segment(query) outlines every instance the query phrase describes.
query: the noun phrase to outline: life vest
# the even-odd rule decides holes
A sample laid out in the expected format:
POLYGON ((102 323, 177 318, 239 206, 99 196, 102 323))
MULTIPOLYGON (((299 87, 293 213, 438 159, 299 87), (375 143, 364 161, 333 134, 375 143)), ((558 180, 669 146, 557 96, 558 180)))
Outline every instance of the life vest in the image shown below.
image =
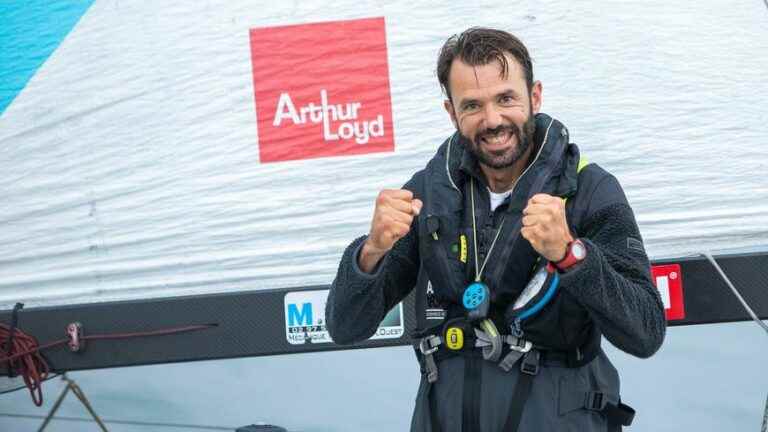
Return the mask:
MULTIPOLYGON (((576 145, 570 144, 568 132, 563 124, 545 114, 537 114, 534 142, 535 159, 518 181, 505 209, 502 228, 483 274, 483 281, 490 288, 491 298, 490 317, 499 329, 507 329, 518 324, 526 340, 553 350, 574 352, 578 360, 584 360, 584 348, 593 353, 599 345, 599 336, 585 310, 566 294, 560 293, 550 279, 545 279, 546 289, 537 291, 526 304, 515 303, 536 274, 541 279, 542 258, 520 234, 523 210, 532 196, 538 193, 545 193, 567 199, 567 220, 574 225, 584 216, 575 211, 585 206, 572 199, 577 193, 579 173, 585 164, 576 145)), ((473 232, 469 198, 470 175, 459 168, 465 151, 461 136, 455 133, 441 147, 422 173, 421 197, 424 205, 419 216, 419 248, 421 264, 417 284, 416 308, 418 329, 422 331, 441 325, 445 320, 460 317, 466 313, 460 302, 465 289, 472 282, 475 273, 473 232)), ((475 208, 481 212, 490 210, 475 208)))

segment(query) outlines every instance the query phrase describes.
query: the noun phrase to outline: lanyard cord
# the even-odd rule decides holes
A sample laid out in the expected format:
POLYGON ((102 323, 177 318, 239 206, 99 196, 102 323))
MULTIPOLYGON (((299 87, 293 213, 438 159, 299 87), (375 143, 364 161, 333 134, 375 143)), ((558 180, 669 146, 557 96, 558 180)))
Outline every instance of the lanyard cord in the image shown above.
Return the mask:
POLYGON ((481 268, 479 265, 479 253, 477 241, 477 234, 475 210, 474 189, 475 189, 474 178, 470 177, 470 187, 471 209, 473 229, 473 237, 475 265, 475 282, 480 282, 481 280, 482 273, 488 261, 501 232, 503 228, 506 215, 502 216, 500 226, 486 255, 481 268))

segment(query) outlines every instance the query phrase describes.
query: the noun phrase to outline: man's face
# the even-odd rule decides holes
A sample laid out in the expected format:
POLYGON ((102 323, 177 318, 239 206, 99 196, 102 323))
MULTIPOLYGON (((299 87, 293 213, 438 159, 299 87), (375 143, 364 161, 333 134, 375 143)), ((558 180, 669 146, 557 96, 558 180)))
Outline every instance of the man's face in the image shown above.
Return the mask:
POLYGON ((457 57, 451 65, 449 84, 452 100, 445 100, 445 106, 458 130, 469 142, 469 149, 480 163, 494 169, 503 169, 511 166, 525 155, 532 142, 535 128, 533 114, 538 112, 541 102, 541 83, 536 81, 529 95, 521 65, 512 56, 507 56, 508 66, 507 76, 501 77, 501 66, 498 61, 493 61, 488 64, 479 66, 470 66, 457 57))

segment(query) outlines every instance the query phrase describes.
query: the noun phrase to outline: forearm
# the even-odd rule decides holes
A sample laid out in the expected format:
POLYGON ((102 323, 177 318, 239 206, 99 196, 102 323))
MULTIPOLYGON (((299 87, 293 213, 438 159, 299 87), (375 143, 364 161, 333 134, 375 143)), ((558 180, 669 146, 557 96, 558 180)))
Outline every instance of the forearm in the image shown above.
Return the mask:
POLYGON ((387 251, 377 250, 370 245, 370 241, 367 239, 360 245, 360 249, 356 259, 359 267, 364 273, 373 274, 378 265, 385 256, 387 251))
POLYGON ((612 344, 624 351, 639 357, 649 357, 659 349, 664 338, 666 327, 663 307, 659 295, 650 278, 650 263, 639 241, 640 235, 630 209, 626 204, 616 204, 597 212, 586 225, 582 238, 588 249, 587 258, 572 270, 563 275, 561 281, 563 288, 567 290, 587 309, 601 331, 612 344), (635 238, 638 242, 633 242, 628 238, 635 238))
POLYGON ((358 238, 346 249, 342 257, 336 277, 331 287, 326 306, 326 325, 334 341, 339 344, 350 344, 364 340, 373 335, 387 312, 405 297, 415 285, 418 268, 418 258, 416 252, 415 235, 409 234, 397 242, 393 248, 376 266, 372 274, 364 272, 358 264, 360 250, 366 237, 358 238))

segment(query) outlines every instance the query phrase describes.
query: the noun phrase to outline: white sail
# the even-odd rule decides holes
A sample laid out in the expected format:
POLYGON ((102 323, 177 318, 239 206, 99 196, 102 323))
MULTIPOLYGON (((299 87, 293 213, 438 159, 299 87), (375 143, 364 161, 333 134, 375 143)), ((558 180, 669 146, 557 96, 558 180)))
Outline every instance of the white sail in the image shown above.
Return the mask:
POLYGON ((52 304, 322 284, 331 282, 342 249, 353 237, 366 233, 377 190, 402 186, 452 131, 434 73, 437 53, 444 38, 471 25, 497 26, 515 32, 531 47, 536 77, 544 83, 544 111, 564 122, 588 159, 601 164, 620 178, 636 211, 649 251, 656 255, 765 244, 768 219, 768 185, 761 176, 768 156, 764 73, 768 39, 759 3, 712 16, 702 4, 675 7, 665 4, 578 6, 558 1, 486 7, 418 5, 408 2, 374 5, 342 1, 322 6, 293 2, 254 5, 250 2, 94 2, 0 116, 0 176, 3 204, 0 208, 0 303, 52 304), (338 137, 339 121, 296 124, 285 103, 257 106, 259 88, 325 105, 363 103, 357 120, 375 122, 381 114, 384 146, 338 137), (263 161, 265 150, 257 125, 257 114, 281 120, 283 139, 266 145, 286 147, 299 161, 263 161), (295 155, 296 149, 320 145, 340 156, 295 155), (381 71, 388 71, 389 88, 361 85, 367 80, 381 80, 381 71), (280 30, 287 39, 271 51, 265 41, 280 30), (306 66, 289 71, 280 62, 287 56, 306 66), (383 108, 382 112, 365 111, 374 100, 383 108), (369 20, 351 32, 343 30, 364 18, 369 20), (341 21, 316 29, 305 24, 341 21), (345 57, 350 49, 372 49, 345 57), (341 63, 350 57, 360 64, 341 63))

